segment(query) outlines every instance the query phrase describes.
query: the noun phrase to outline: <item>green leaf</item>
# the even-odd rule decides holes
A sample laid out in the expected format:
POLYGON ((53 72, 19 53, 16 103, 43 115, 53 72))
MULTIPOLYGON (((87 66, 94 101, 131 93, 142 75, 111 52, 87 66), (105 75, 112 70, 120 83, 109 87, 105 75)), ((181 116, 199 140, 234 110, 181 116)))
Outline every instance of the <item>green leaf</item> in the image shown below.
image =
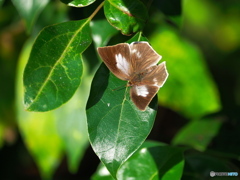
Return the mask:
POLYGON ((39 168, 42 177, 47 179, 51 177, 59 164, 62 156, 62 142, 58 134, 56 126, 56 117, 53 111, 45 113, 32 113, 24 111, 22 103, 23 97, 23 83, 22 81, 23 71, 30 53, 31 47, 33 43, 29 41, 23 49, 18 66, 18 69, 16 79, 16 106, 17 120, 20 132, 24 142, 30 153, 34 157, 35 161, 39 168))
POLYGON ((147 41, 149 40, 145 37, 141 35, 143 34, 140 32, 138 33, 136 33, 132 38, 127 41, 127 43, 130 43, 138 41, 147 41))
POLYGON ((99 20, 91 21, 90 28, 91 26, 93 40, 95 45, 95 47, 101 47, 107 45, 107 44, 111 37, 115 35, 118 31, 116 29, 109 25, 109 23, 104 19, 99 20), (105 29, 103 30, 99 30, 103 28, 105 29))
POLYGON ((104 12, 106 17, 110 24, 116 28, 117 29, 121 30, 122 34, 126 35, 130 35, 137 32, 142 30, 148 18, 148 14, 147 9, 143 3, 141 1, 137 0, 132 1, 118 0, 106 0, 104 4, 104 12))
POLYGON ((62 2, 70 6, 75 7, 82 7, 87 6, 91 4, 97 0, 61 0, 62 2))
MULTIPOLYGON (((166 180, 170 180, 175 179, 173 180, 181 179, 182 174, 184 165, 183 153, 183 149, 164 145, 160 145, 157 143, 149 144, 149 142, 145 142, 138 151, 125 162, 120 168, 117 174, 117 180, 134 179, 151 179, 158 180, 156 179, 166 180)), ((102 165, 97 170, 92 179, 95 180, 108 179, 112 179, 108 173, 107 169, 102 165)))
POLYGON ((189 122, 186 126, 181 129, 175 137, 172 142, 175 145, 187 145, 192 147, 200 151, 204 151, 213 138, 217 135, 222 123, 221 121, 213 119, 200 119, 202 120, 197 120, 189 122))
POLYGON ((26 110, 31 111, 37 111, 42 112, 51 110, 60 106, 71 98, 79 86, 81 81, 83 68, 81 55, 86 48, 91 44, 91 38, 89 24, 89 19, 85 19, 80 21, 71 21, 47 27, 43 29, 34 43, 31 54, 24 73, 24 82, 25 92, 24 101, 26 110))
POLYGON ((163 105, 181 113, 187 117, 193 118, 197 118, 207 114, 212 113, 218 111, 221 107, 217 88, 213 80, 201 54, 194 46, 180 37, 170 28, 165 26, 161 26, 149 39, 151 43, 153 48, 163 57, 162 61, 166 61, 166 65, 169 73, 169 77, 165 84, 161 89, 158 94, 159 102, 163 105))
POLYGON ((19 13, 25 21, 26 25, 26 27, 29 34, 31 30, 31 29, 37 18, 40 13, 47 4, 50 1, 48 0, 36 0, 32 1, 20 0, 12 0, 12 1, 19 13))
POLYGON ((130 99, 129 94, 129 88, 123 88, 119 90, 112 90, 116 88, 125 86, 128 82, 116 78, 107 68, 104 64, 102 64, 95 75, 92 83, 90 95, 87 106, 88 129, 90 142, 94 151, 110 172, 114 178, 115 177, 118 169, 142 144, 150 132, 152 128, 156 113, 156 97, 148 108, 144 112, 137 109, 137 108, 130 99))
POLYGON ((63 141, 64 147, 65 147, 68 159, 69 170, 73 173, 77 173, 79 163, 89 143, 87 131, 86 116, 86 112, 85 108, 89 94, 91 82, 92 77, 85 72, 83 76, 82 83, 73 97, 66 105, 56 110, 57 122, 57 126, 59 134, 63 141))

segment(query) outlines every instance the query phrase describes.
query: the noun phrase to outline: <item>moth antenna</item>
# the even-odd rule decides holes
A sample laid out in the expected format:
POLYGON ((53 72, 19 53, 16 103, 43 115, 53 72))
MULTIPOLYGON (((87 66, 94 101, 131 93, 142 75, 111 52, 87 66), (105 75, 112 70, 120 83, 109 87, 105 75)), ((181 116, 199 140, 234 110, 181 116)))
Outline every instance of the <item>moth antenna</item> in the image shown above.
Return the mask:
POLYGON ((112 91, 124 89, 126 86, 127 88, 127 85, 123 85, 123 86, 118 87, 114 89, 112 89, 112 91))

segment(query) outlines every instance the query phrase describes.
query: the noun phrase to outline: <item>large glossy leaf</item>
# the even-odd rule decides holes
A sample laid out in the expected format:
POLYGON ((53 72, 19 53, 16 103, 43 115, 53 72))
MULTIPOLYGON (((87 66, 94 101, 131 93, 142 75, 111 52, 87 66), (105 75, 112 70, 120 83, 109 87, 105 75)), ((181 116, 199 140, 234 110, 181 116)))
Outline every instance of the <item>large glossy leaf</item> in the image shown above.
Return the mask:
POLYGON ((89 19, 78 21, 72 21, 54 25, 44 28, 34 43, 31 54, 24 73, 24 82, 25 92, 24 101, 26 110, 31 111, 48 111, 60 106, 71 98, 77 89, 81 81, 83 67, 82 63, 81 54, 90 44, 91 40, 89 24, 89 19))
POLYGON ((156 97, 144 113, 137 108, 130 99, 129 94, 129 88, 124 87, 127 82, 120 80, 110 73, 106 66, 102 64, 95 75, 92 83, 90 95, 87 106, 88 130, 89 132, 90 142, 94 151, 109 170, 113 177, 115 177, 118 169, 141 145, 144 141, 152 128, 156 113, 156 97), (124 88, 117 90, 112 90, 119 87, 124 88))
POLYGON ((38 113, 28 112, 24 111, 22 102, 23 100, 23 84, 22 79, 24 68, 27 62, 30 52, 31 47, 33 43, 28 43, 23 49, 18 66, 17 78, 16 85, 16 95, 17 99, 16 103, 17 111, 16 110, 17 116, 17 120, 19 127, 20 132, 24 142, 27 148, 34 159, 39 168, 42 177, 47 179, 51 177, 53 173, 58 166, 60 162, 63 150, 62 141, 58 135, 56 124, 56 117, 53 111, 45 113, 38 113))
POLYGON ((85 72, 83 76, 82 82, 79 88, 76 92, 72 99, 64 106, 56 110, 57 126, 59 134, 63 141, 64 146, 67 154, 69 168, 72 173, 74 173, 78 170, 78 166, 81 159, 89 143, 87 131, 86 114, 86 105, 90 89, 90 86, 92 77, 85 72))
MULTIPOLYGON (((170 180, 175 179, 173 180, 181 179, 182 174, 184 165, 183 153, 183 149, 164 145, 161 145, 157 143, 145 142, 140 149, 121 166, 117 174, 117 179, 120 180, 131 179, 135 180, 142 179, 147 180, 151 179, 158 180, 170 180)), ((105 166, 101 165, 98 169, 98 171, 94 174, 93 179, 94 180, 108 179, 112 179, 105 166)))
POLYGON ((177 33, 170 28, 165 26, 161 26, 149 39, 153 47, 157 52, 163 56, 163 61, 166 61, 166 65, 169 73, 169 77, 164 86, 158 93, 159 101, 162 104, 181 113, 187 117, 199 117, 209 113, 215 112, 219 110, 221 106, 217 89, 215 84, 213 80, 201 54, 194 46, 183 39, 177 35, 177 33))
POLYGON ((12 1, 19 13, 25 21, 28 32, 31 30, 33 25, 39 14, 47 4, 50 1, 48 0, 12 0, 12 1))
POLYGON ((87 6, 93 3, 94 2, 96 1, 94 0, 61 0, 62 2, 69 5, 69 6, 78 7, 82 7, 87 6))
POLYGON ((120 30, 121 30, 122 34, 129 35, 137 32, 143 29, 144 26, 148 18, 147 8, 145 6, 140 0, 131 0, 133 1, 125 0, 106 0, 104 4, 104 12, 107 19, 110 23, 112 25, 116 28, 120 30))
POLYGON ((105 19, 103 19, 99 20, 91 21, 90 28, 91 26, 93 40, 96 47, 98 47, 105 46, 111 37, 117 33, 118 31, 110 25, 109 24, 105 19), (100 30, 103 28, 104 28, 104 30, 100 30))
POLYGON ((187 145, 192 147, 200 151, 204 151, 207 147, 211 141, 217 134, 221 126, 222 122, 218 120, 212 119, 200 119, 202 120, 197 120, 189 122, 185 127, 184 126, 176 136, 175 134, 175 138, 174 138, 172 143, 175 145, 187 145))

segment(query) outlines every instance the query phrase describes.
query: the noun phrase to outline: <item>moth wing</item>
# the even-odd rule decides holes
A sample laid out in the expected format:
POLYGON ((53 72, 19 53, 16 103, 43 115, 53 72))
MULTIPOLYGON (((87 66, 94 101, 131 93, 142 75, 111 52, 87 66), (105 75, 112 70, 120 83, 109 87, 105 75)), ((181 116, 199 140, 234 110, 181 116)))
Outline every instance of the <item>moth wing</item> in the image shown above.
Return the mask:
POLYGON ((159 88, 163 86, 168 76, 168 73, 166 67, 166 62, 162 62, 161 64, 153 66, 145 70, 145 72, 143 72, 143 76, 141 82, 141 84, 144 84, 151 85, 159 87, 159 88))
POLYGON ((130 54, 130 48, 128 43, 122 43, 112 46, 100 47, 97 49, 99 54, 103 61, 111 72, 117 77, 122 80, 129 80, 132 72, 132 68, 130 54))
POLYGON ((163 57, 157 53, 149 44, 150 43, 143 41, 139 41, 141 42, 134 42, 130 44, 131 54, 131 63, 135 72, 138 72, 144 69, 146 69, 157 64, 160 60, 163 57))
POLYGON ((130 91, 130 96, 135 105, 141 110, 144 111, 158 91, 163 85, 165 82, 168 76, 168 73, 166 69, 166 65, 164 61, 163 63, 151 67, 146 70, 143 74, 144 75, 140 84, 138 85, 133 85, 130 91))
POLYGON ((131 99, 136 106, 142 111, 145 111, 147 106, 148 106, 151 101, 158 91, 159 87, 155 86, 147 85, 141 85, 139 86, 135 85, 131 88, 130 93, 130 95, 131 99))

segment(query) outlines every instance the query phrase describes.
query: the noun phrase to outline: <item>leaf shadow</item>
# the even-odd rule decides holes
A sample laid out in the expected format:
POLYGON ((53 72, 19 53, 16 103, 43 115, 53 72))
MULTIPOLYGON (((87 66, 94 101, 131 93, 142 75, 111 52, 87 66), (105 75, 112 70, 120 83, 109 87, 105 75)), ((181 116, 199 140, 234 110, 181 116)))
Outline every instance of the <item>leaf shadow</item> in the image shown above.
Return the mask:
POLYGON ((175 148, 168 146, 161 146, 161 148, 160 149, 158 145, 157 147, 153 147, 149 148, 149 152, 152 156, 156 164, 158 169, 159 169, 158 173, 158 177, 159 179, 163 179, 163 177, 165 174, 170 172, 175 166, 183 161, 183 154, 182 156, 183 149, 181 148, 175 148))
POLYGON ((96 73, 93 79, 90 92, 89 98, 87 104, 86 109, 90 109, 92 107, 100 101, 108 85, 108 81, 110 74, 110 73, 108 69, 104 63, 102 63, 96 73))

